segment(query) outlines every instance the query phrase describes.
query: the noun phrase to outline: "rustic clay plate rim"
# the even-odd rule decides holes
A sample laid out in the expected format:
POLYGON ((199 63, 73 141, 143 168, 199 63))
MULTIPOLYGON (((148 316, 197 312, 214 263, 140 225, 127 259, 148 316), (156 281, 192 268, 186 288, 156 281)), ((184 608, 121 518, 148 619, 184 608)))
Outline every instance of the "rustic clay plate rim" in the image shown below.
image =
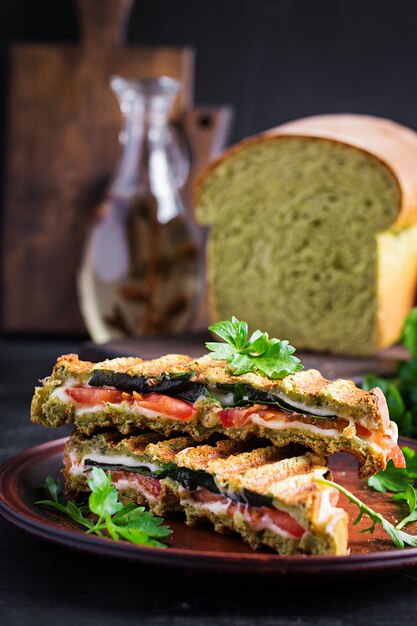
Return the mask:
MULTIPOLYGON (((69 437, 64 437, 25 449, 5 461, 0 467, 0 514, 10 522, 36 536, 74 548, 98 554, 142 561, 155 564, 193 569, 228 570, 236 571, 238 565, 241 572, 300 574, 307 574, 324 572, 331 573, 351 573, 364 568, 368 571, 385 569, 394 570, 417 564, 417 548, 409 548, 378 551, 342 556, 297 555, 287 556, 255 552, 251 553, 212 551, 190 548, 178 548, 170 547, 166 549, 138 546, 105 538, 86 535, 81 529, 64 527, 42 516, 41 512, 27 505, 18 495, 18 487, 20 482, 35 462, 46 461, 62 449, 69 437)), ((409 438, 401 438, 401 445, 417 446, 417 441, 409 438)))

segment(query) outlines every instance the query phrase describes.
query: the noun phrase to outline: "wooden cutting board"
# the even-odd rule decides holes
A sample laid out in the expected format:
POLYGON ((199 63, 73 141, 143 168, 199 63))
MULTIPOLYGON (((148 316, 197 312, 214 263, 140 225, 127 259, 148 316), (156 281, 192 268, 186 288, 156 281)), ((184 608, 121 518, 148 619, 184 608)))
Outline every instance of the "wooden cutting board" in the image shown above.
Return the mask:
POLYGON ((118 137, 122 120, 116 99, 109 88, 109 78, 115 74, 145 78, 165 74, 180 80, 183 88, 174 110, 174 120, 190 127, 191 150, 203 147, 196 162, 206 164, 218 144, 223 142, 230 114, 227 110, 192 110, 194 54, 189 48, 123 46, 127 21, 133 0, 77 0, 82 36, 80 44, 72 46, 18 45, 12 47, 10 57, 10 92, 6 165, 3 258, 3 330, 14 332, 78 333, 86 331, 77 305, 76 274, 93 212, 115 166, 119 152, 118 137), (209 135, 208 143, 202 139, 209 135))

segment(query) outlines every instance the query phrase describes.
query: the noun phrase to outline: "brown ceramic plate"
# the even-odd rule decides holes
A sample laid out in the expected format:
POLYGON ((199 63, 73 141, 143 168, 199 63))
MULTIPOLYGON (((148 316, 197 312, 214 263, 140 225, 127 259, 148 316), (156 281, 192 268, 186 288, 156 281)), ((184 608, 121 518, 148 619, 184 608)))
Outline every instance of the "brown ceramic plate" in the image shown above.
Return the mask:
MULTIPOLYGON (((324 575, 356 575, 403 569, 417 564, 417 548, 396 549, 378 528, 374 535, 360 534, 358 526, 349 526, 351 555, 343 557, 315 556, 298 556, 282 557, 268 550, 253 551, 233 535, 219 535, 213 532, 209 525, 198 528, 188 528, 179 516, 166 519, 174 532, 167 549, 149 548, 87 535, 71 521, 47 508, 37 506, 33 503, 43 495, 39 488, 48 474, 59 478, 65 437, 22 451, 0 466, 0 511, 6 519, 22 529, 46 539, 93 553, 136 560, 157 565, 172 566, 191 569, 296 576, 317 574, 324 575)), ((334 478, 394 523, 403 513, 399 506, 391 502, 389 496, 366 489, 356 476, 356 463, 353 458, 341 454, 332 458, 330 463, 334 478)), ((340 503, 348 510, 351 521, 356 517, 357 509, 343 498, 340 503)), ((417 440, 402 439, 401 445, 408 445, 417 450, 417 440)), ((410 524, 408 532, 417 532, 417 526, 413 529, 410 524)))

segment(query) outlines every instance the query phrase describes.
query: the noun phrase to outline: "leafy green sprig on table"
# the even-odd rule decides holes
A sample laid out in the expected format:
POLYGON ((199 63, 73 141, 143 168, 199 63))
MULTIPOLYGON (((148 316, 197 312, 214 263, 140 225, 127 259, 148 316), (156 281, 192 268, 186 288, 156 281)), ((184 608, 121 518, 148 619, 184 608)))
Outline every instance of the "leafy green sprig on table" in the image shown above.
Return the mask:
MULTIPOLYGON (((411 535, 401 530, 402 527, 412 519, 406 520, 412 516, 410 515, 395 526, 387 520, 379 513, 375 511, 342 486, 329 480, 322 478, 316 478, 316 482, 335 488, 345 495, 351 503, 355 504, 359 508, 359 513, 353 523, 355 525, 361 521, 364 515, 367 515, 371 521, 371 525, 359 531, 362 533, 368 532, 373 533, 377 524, 381 524, 384 530, 398 548, 403 548, 407 545, 417 547, 417 536, 411 535)), ((417 494, 413 495, 416 499, 417 494)))
POLYGON ((411 448, 405 446, 401 448, 406 462, 406 468, 396 468, 391 460, 389 460, 385 470, 380 470, 374 475, 367 480, 368 486, 379 492, 388 492, 399 493, 404 492, 409 484, 414 484, 414 481, 417 480, 417 453, 411 448))
POLYGON ((93 467, 88 483, 91 491, 87 505, 78 506, 73 501, 66 501, 62 496, 60 482, 52 477, 48 476, 43 487, 52 499, 39 501, 35 504, 49 506, 66 515, 85 528, 88 534, 95 534, 101 537, 110 537, 117 541, 123 539, 135 544, 163 548, 167 546, 158 539, 166 539, 172 532, 167 526, 162 525, 163 519, 154 516, 144 508, 133 503, 123 505, 118 499, 118 492, 111 482, 110 474, 106 475, 102 469, 93 467))
POLYGON ((257 330, 248 338, 248 323, 240 320, 233 316, 230 321, 221 321, 210 326, 209 330, 221 338, 224 342, 207 342, 206 347, 210 352, 210 357, 215 360, 223 360, 229 362, 235 376, 251 372, 255 372, 273 379, 281 379, 304 368, 299 359, 294 356, 295 348, 289 344, 287 340, 270 339, 267 333, 257 330))
MULTIPOLYGON (((383 378, 373 375, 365 376, 362 386, 365 390, 369 390, 376 386, 381 388, 386 398, 391 418, 397 423, 400 434, 407 436, 417 436, 417 306, 409 314, 403 324, 400 341, 410 354, 410 360, 398 362, 396 376, 389 378, 383 378)), ((392 492, 392 500, 405 502, 408 508, 408 515, 401 520, 395 528, 398 532, 407 524, 413 521, 417 521, 417 492, 414 485, 417 480, 417 453, 406 445, 402 449, 406 462, 406 468, 396 468, 391 460, 387 463, 386 469, 378 472, 367 481, 368 486, 379 492, 392 492)))
POLYGON ((381 388, 386 398, 391 417, 398 425, 399 433, 405 436, 417 437, 417 307, 415 307, 406 318, 403 325, 400 341, 410 354, 410 359, 406 361, 399 361, 396 374, 391 378, 382 378, 371 374, 366 376, 362 384, 363 389, 369 390, 376 386, 381 388))
POLYGON ((379 513, 372 509, 343 487, 331 481, 324 479, 315 479, 320 483, 336 488, 347 497, 349 501, 357 506, 359 510, 359 514, 353 523, 358 524, 366 514, 372 522, 371 526, 360 531, 373 533, 377 524, 381 524, 384 530, 389 536, 397 547, 402 548, 407 545, 417 547, 417 535, 411 535, 401 530, 410 522, 417 521, 417 491, 413 485, 417 478, 417 452, 406 446, 402 449, 406 462, 406 468, 396 468, 390 459, 385 470, 381 470, 367 480, 368 486, 379 492, 391 492, 393 501, 405 502, 408 508, 408 514, 395 526, 387 520, 379 513))
POLYGON ((406 445, 402 449, 406 462, 406 468, 396 468, 390 459, 385 470, 381 470, 367 480, 368 486, 377 491, 382 492, 391 492, 393 501, 403 501, 407 504, 408 510, 408 515, 397 524, 396 528, 401 529, 407 524, 417 520, 417 492, 414 485, 417 480, 417 453, 406 445))

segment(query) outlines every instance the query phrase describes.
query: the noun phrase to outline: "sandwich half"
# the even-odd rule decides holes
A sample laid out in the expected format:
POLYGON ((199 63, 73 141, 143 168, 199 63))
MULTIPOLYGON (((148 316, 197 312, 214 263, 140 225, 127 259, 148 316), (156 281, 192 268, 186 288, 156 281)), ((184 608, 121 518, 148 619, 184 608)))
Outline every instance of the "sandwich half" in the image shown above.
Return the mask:
POLYGON ((110 473, 112 484, 117 488, 122 503, 134 502, 140 505, 147 505, 155 515, 163 515, 180 509, 178 495, 162 480, 166 471, 175 459, 176 453, 196 443, 190 437, 181 437, 165 440, 156 432, 148 432, 126 438, 117 431, 105 431, 92 436, 86 435, 76 430, 65 445, 64 454, 64 473, 66 492, 70 498, 78 499, 90 491, 87 480, 93 467, 99 467, 110 473))
POLYGON ((341 450, 355 455, 359 463, 358 475, 365 479, 384 467, 390 458, 397 467, 404 467, 404 458, 397 444, 397 426, 390 419, 384 395, 378 387, 369 392, 361 390, 350 380, 328 381, 315 369, 297 372, 277 381, 254 373, 231 375, 226 363, 212 360, 208 355, 196 360, 184 355, 168 355, 154 360, 144 361, 138 358, 119 358, 95 364, 79 360, 76 355, 66 355, 59 358, 51 374, 35 392, 31 409, 31 421, 55 428, 62 424, 75 423, 79 431, 88 435, 104 428, 114 428, 124 434, 134 433, 141 429, 150 429, 167 436, 177 433, 187 434, 198 441, 204 441, 214 433, 222 433, 230 438, 241 440, 254 436, 265 437, 278 447, 297 442, 326 457, 341 450))
POLYGON ((192 440, 182 437, 162 441, 154 432, 122 439, 120 434, 107 432, 89 437, 76 431, 66 445, 64 474, 68 493, 79 495, 88 492, 87 478, 93 466, 102 468, 109 473, 123 500, 149 504, 152 511, 158 514, 181 510, 185 512, 189 526, 205 519, 211 521, 218 532, 235 531, 254 549, 267 545, 281 554, 328 554, 339 555, 347 553, 347 514, 336 506, 339 493, 332 488, 316 483, 314 478, 330 476, 323 458, 299 447, 279 448, 252 441, 221 440, 212 445, 197 445, 192 440))

